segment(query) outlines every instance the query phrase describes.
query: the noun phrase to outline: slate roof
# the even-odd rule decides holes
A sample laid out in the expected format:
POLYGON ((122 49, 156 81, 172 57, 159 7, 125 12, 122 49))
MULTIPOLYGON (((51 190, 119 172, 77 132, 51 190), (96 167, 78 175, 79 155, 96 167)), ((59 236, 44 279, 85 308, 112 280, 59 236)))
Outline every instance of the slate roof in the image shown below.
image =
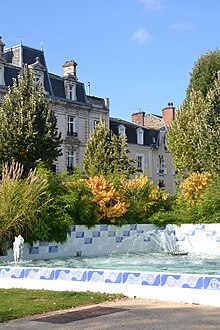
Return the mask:
POLYGON ((154 147, 156 148, 157 144, 157 140, 159 135, 159 130, 145 128, 145 127, 137 125, 119 118, 112 118, 111 116, 110 121, 110 128, 113 132, 114 134, 118 135, 118 129, 119 125, 124 125, 126 128, 126 134, 128 143, 133 144, 137 144, 137 129, 139 128, 143 129, 144 133, 144 144, 142 145, 154 147))
POLYGON ((4 74, 5 82, 6 86, 12 86, 13 84, 13 79, 17 77, 20 71, 20 69, 15 67, 8 66, 6 65, 4 69, 4 74))
MULTIPOLYGON (((36 59, 38 56, 40 64, 44 67, 44 87, 50 97, 53 97, 62 99, 66 99, 64 85, 64 78, 62 77, 48 72, 45 56, 43 50, 36 49, 20 44, 20 45, 4 50, 4 56, 6 61, 5 70, 5 82, 6 86, 12 86, 13 82, 13 78, 16 78, 20 72, 21 68, 24 64, 30 65, 36 62, 36 59)), ((85 89, 83 83, 76 81, 76 101, 68 100, 68 102, 73 102, 88 103, 86 97, 85 89)))

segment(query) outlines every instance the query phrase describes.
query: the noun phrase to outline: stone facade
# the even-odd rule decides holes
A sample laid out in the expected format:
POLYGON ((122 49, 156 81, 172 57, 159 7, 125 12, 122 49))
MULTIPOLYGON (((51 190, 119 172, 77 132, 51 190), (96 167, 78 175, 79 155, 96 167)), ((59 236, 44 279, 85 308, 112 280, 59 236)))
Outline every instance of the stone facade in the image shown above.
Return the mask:
POLYGON ((171 193, 175 193, 176 189, 175 180, 175 169, 173 168, 173 164, 172 157, 166 147, 166 132, 168 127, 170 123, 174 118, 175 110, 173 103, 168 103, 168 106, 162 109, 162 116, 151 114, 146 114, 142 112, 132 114, 132 122, 136 124, 137 121, 143 123, 142 127, 145 127, 150 130, 154 130, 158 132, 156 143, 151 153, 151 165, 149 168, 150 179, 154 181, 158 186, 166 190, 171 193))
POLYGON ((109 118, 109 99, 100 98, 95 96, 86 95, 84 84, 78 80, 77 73, 77 63, 73 60, 65 61, 63 65, 63 76, 53 74, 48 71, 44 53, 42 50, 32 48, 20 44, 14 47, 6 48, 0 37, 0 103, 2 103, 4 96, 16 77, 21 73, 24 65, 26 64, 33 69, 36 81, 40 80, 44 88, 45 97, 48 98, 50 106, 54 111, 57 121, 58 130, 62 133, 63 144, 62 145, 62 156, 58 158, 54 165, 57 173, 67 169, 71 171, 76 165, 82 165, 87 140, 101 116, 116 135, 120 135, 120 130, 125 133, 128 139, 128 145, 130 152, 129 157, 136 159, 139 173, 148 172, 150 180, 154 181, 160 186, 174 193, 174 184, 175 178, 173 174, 171 157, 164 145, 164 135, 163 126, 167 117, 169 122, 174 112, 173 104, 169 103, 167 107, 163 109, 163 117, 154 115, 145 115, 144 111, 132 115, 132 123, 119 119, 113 118, 109 118))
POLYGON ((40 50, 25 46, 21 44, 7 49, 4 48, 4 43, 0 37, 0 103, 2 103, 5 94, 7 93, 8 87, 12 86, 13 80, 22 72, 23 66, 26 64, 33 69, 36 80, 40 80, 43 84, 45 95, 49 100, 50 107, 54 110, 57 121, 58 130, 62 133, 63 144, 62 145, 62 151, 63 155, 55 162, 57 172, 72 168, 78 164, 82 164, 86 143, 90 133, 94 128, 95 124, 102 117, 108 124, 109 120, 109 100, 92 96, 87 96, 85 92, 84 84, 79 81, 76 74, 76 69, 77 63, 73 60, 66 61, 63 66, 64 72, 63 76, 59 76, 48 72, 44 52, 40 50))

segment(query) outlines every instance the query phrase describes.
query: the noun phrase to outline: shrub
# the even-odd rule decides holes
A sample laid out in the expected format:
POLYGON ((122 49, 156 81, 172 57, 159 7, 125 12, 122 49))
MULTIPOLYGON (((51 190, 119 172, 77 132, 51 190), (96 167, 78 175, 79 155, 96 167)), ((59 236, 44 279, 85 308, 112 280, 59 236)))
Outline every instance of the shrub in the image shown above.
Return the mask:
POLYGON ((29 239, 30 234, 38 223, 40 211, 43 207, 42 198, 45 194, 47 187, 47 181, 37 174, 36 170, 30 171, 26 179, 22 179, 23 171, 23 166, 16 162, 12 162, 10 166, 6 163, 2 165, 2 180, 0 184, 0 249, 4 250, 7 244, 11 244, 15 236, 22 235, 25 240, 29 239))
POLYGON ((99 220, 114 222, 116 218, 120 217, 126 213, 130 204, 124 199, 124 195, 122 189, 116 189, 113 183, 109 181, 102 176, 96 176, 87 180, 86 179, 86 183, 91 190, 92 194, 93 194, 92 201, 96 203, 99 208, 97 211, 97 215, 99 220))

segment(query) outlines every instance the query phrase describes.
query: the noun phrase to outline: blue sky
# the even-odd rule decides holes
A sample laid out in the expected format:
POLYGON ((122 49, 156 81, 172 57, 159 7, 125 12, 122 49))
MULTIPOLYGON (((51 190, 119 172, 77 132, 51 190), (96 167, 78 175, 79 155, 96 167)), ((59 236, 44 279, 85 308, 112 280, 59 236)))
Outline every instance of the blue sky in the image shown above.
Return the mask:
POLYGON ((84 83, 87 91, 87 81, 91 82, 91 95, 110 98, 110 115, 131 121, 131 114, 141 109, 147 113, 161 114, 162 108, 166 106, 168 102, 173 102, 177 108, 185 97, 185 92, 189 82, 189 74, 192 70, 194 63, 200 55, 219 47, 220 35, 220 0, 70 0, 19 0, 1 1, 0 20, 0 33, 7 47, 19 44, 21 39, 23 44, 40 49, 42 41, 49 71, 61 75, 63 72, 62 65, 66 60, 73 59, 78 63, 78 79, 84 83))

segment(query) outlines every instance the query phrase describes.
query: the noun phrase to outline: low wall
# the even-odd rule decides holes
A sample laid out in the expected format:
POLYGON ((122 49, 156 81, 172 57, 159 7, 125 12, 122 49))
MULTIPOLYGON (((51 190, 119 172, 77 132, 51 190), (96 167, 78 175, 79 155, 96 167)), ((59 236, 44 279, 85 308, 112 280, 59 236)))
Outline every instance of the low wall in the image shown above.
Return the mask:
MULTIPOLYGON (((154 225, 146 224, 132 224, 130 225, 125 225, 121 227, 117 227, 113 225, 97 225, 93 228, 89 229, 84 226, 80 226, 76 225, 71 227, 71 232, 66 243, 60 244, 53 242, 38 241, 31 246, 25 243, 24 248, 23 259, 26 260, 52 259, 66 257, 75 257, 79 251, 82 256, 100 256, 113 253, 126 253, 130 251, 135 253, 142 252, 148 252, 155 249, 155 244, 157 244, 156 248, 160 248, 160 235, 157 242, 151 234, 157 229, 154 225)), ((206 224, 196 225, 186 224, 179 227, 174 225, 167 226, 168 230, 168 234, 175 234, 176 243, 180 250, 185 250, 189 252, 205 253, 209 254, 220 254, 220 224, 206 224)), ((5 261, 13 261, 13 252, 10 248, 6 256, 0 256, 0 260, 5 261)), ((166 230, 165 228, 159 228, 160 233, 166 230)), ((172 244, 172 240, 166 243, 172 244)))
POLYGON ((0 267, 0 288, 14 288, 37 289, 53 290, 58 291, 62 290, 75 291, 87 291, 113 293, 120 293, 132 298, 134 297, 148 299, 199 304, 220 307, 220 276, 189 274, 158 273, 140 272, 109 270, 72 269, 62 268, 19 267, 0 267))

